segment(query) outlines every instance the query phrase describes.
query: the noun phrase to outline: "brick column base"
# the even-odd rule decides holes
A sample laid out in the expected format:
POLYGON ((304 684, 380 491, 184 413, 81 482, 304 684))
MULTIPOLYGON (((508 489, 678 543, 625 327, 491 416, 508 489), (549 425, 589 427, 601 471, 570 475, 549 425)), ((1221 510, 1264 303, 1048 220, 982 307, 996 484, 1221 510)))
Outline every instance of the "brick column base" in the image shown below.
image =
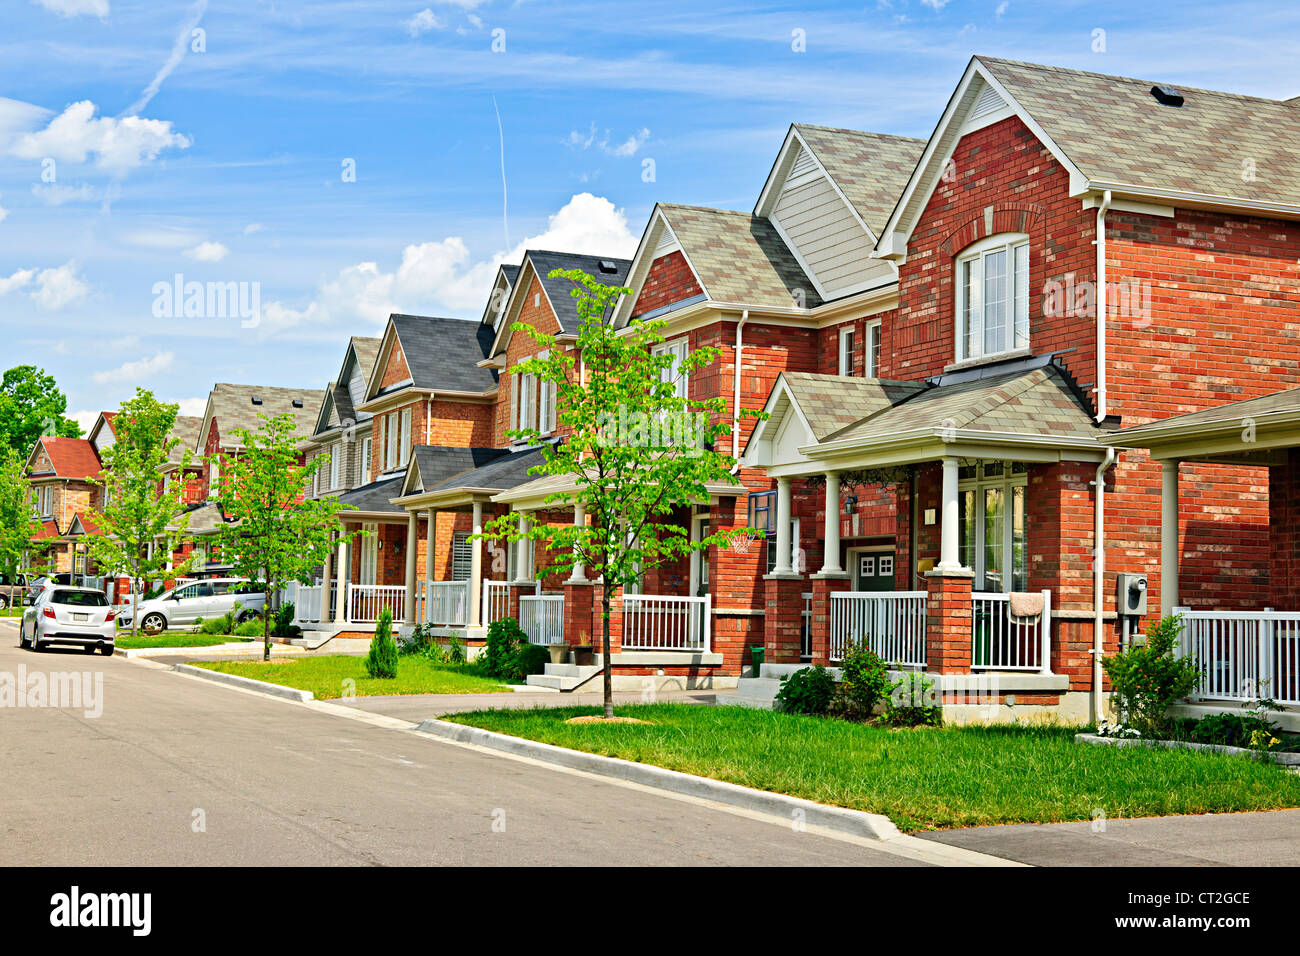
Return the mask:
POLYGON ((812 651, 812 664, 830 664, 830 594, 850 590, 851 584, 848 574, 818 575, 812 578, 812 616, 811 629, 812 651))
POLYGON ((595 610, 594 594, 595 588, 591 582, 580 582, 566 581, 564 585, 564 641, 571 645, 595 645, 599 638, 599 625, 595 610))
POLYGON ((927 583, 926 668, 929 673, 969 673, 972 659, 972 605, 973 573, 969 571, 932 571, 926 572, 927 583))
POLYGON ((527 595, 534 595, 536 586, 531 582, 511 582, 508 591, 508 616, 514 618, 518 623, 520 616, 520 597, 527 595))
POLYGON ((764 575, 765 591, 764 644, 766 663, 798 663, 800 659, 804 581, 801 576, 764 575))
MULTIPOLYGON (((617 654, 621 650, 622 616, 623 605, 622 598, 623 591, 620 586, 610 590, 610 655, 617 654)), ((603 608, 602 604, 605 585, 597 584, 592 587, 592 647, 596 654, 602 654, 603 630, 603 608)))

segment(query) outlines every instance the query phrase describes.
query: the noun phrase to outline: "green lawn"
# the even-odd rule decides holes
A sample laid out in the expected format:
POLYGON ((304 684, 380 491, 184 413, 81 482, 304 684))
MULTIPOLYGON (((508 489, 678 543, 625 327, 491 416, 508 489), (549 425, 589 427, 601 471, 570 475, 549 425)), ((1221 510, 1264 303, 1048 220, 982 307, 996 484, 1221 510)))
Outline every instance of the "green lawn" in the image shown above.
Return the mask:
POLYGON ((202 634, 195 632, 167 631, 152 637, 141 632, 133 639, 129 630, 119 630, 115 638, 115 647, 129 649, 152 648, 174 648, 205 647, 227 643, 249 642, 254 639, 225 635, 202 634))
POLYGON ((443 719, 561 746, 632 760, 830 804, 886 814, 904 831, 1011 823, 1089 820, 1098 809, 1111 818, 1274 809, 1300 806, 1300 777, 1277 766, 1242 758, 1174 750, 1093 746, 1073 743, 1074 728, 1014 726, 891 730, 841 721, 733 707, 662 704, 617 707, 616 714, 654 721, 654 725, 566 725, 571 716, 600 713, 596 708, 477 712, 447 716, 443 719))
POLYGON ((355 680, 355 696, 379 696, 409 694, 461 694, 507 692, 509 687, 500 680, 484 676, 472 666, 433 664, 417 656, 399 658, 398 676, 391 680, 369 678, 366 672, 363 657, 342 655, 316 656, 270 661, 230 661, 197 663, 196 666, 310 691, 318 698, 337 698, 345 695, 345 679, 355 680))

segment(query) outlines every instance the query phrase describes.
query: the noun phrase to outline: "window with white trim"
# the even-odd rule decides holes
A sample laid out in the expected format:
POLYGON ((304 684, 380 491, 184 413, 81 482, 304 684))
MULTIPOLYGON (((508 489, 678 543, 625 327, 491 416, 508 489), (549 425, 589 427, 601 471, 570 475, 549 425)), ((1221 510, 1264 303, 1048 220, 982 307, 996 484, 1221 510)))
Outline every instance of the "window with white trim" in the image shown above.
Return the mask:
POLYGON ((1028 584, 1026 534, 1027 465, 1020 462, 980 461, 959 468, 959 539, 962 564, 975 572, 974 590, 994 592, 1026 591, 1028 584))
POLYGON ((875 378, 880 376, 880 360, 882 325, 878 320, 867 324, 866 329, 865 356, 866 365, 865 372, 866 377, 875 378))
POLYGON ((958 361, 996 355, 1029 347, 1029 240, 1024 234, 1003 234, 984 239, 968 247, 956 260, 956 357, 958 361))
POLYGON ((214 500, 218 497, 220 489, 220 478, 221 474, 220 461, 219 457, 214 457, 211 461, 209 467, 209 475, 208 496, 209 500, 214 500))
POLYGON ((674 384, 676 396, 684 399, 689 397, 688 379, 686 374, 680 370, 688 355, 688 341, 684 337, 670 342, 662 343, 653 347, 652 352, 655 356, 672 355, 673 362, 660 370, 660 377, 661 381, 674 384))
POLYGON ((852 375, 854 366, 854 327, 850 325, 839 330, 838 341, 839 345, 838 360, 838 374, 844 376, 852 375))
POLYGON ((362 444, 362 450, 360 458, 359 484, 363 484, 368 483, 371 465, 372 445, 373 437, 364 437, 362 444))
POLYGON ((474 542, 470 541, 469 532, 457 531, 453 533, 452 546, 452 581, 467 581, 471 578, 473 547, 474 542))
POLYGON ((536 411, 536 399, 537 383, 536 376, 531 373, 525 373, 519 377, 520 390, 518 412, 520 429, 533 429, 537 428, 536 411))
POLYGON ((390 413, 384 417, 385 435, 385 447, 384 470, 387 471, 396 467, 397 463, 398 448, 397 413, 390 413))
POLYGON ((342 443, 336 443, 331 446, 330 457, 329 486, 331 490, 339 488, 340 484, 340 467, 343 447, 342 443))
POLYGON ((412 444, 412 409, 408 407, 401 410, 400 414, 399 449, 399 465, 404 466, 408 463, 412 444))

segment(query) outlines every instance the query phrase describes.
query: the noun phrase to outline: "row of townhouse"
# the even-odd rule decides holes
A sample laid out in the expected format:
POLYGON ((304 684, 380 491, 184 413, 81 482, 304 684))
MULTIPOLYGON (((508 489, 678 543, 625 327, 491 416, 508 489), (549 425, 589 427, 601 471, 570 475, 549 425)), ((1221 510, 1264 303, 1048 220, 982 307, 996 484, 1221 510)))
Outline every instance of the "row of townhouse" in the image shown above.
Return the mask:
MULTIPOLYGON (((726 399, 739 485, 722 484, 672 518, 695 534, 738 525, 762 530, 750 547, 710 550, 648 573, 634 594, 617 595, 612 664, 623 686, 649 678, 718 688, 756 677, 750 692, 803 662, 835 663, 847 641, 865 639, 902 666, 925 668, 946 695, 977 686, 983 713, 1093 715, 1103 704, 1099 663, 1157 614, 1188 608, 1185 642, 1207 665, 1200 697, 1229 702, 1261 693, 1300 704, 1300 611, 1291 427, 1300 420, 1297 300, 1300 296, 1300 202, 1292 144, 1300 130, 1300 104, 977 57, 972 59, 928 141, 799 124, 791 126, 751 212, 657 204, 632 262, 530 251, 518 268, 503 266, 478 323, 393 315, 365 377, 367 341, 354 339, 308 448, 353 445, 333 490, 359 510, 345 518, 376 533, 339 552, 309 600, 318 627, 341 633, 363 628, 386 602, 407 622, 424 621, 480 639, 488 621, 512 613, 537 641, 595 644, 599 582, 547 573, 545 547, 474 544, 471 534, 506 509, 527 524, 586 520, 543 501, 560 483, 528 475, 541 450, 512 446, 504 432, 518 421, 551 422, 554 398, 511 370, 533 350, 510 326, 522 320, 571 344, 574 318, 566 284, 546 278, 552 267, 573 267, 629 287, 615 320, 664 319, 668 351, 716 346, 721 359, 683 385, 691 397, 726 399), (762 674, 747 670, 753 646, 766 650, 762 674), (765 410, 762 423, 736 418, 740 408, 765 410)), ((576 687, 592 671, 569 663, 538 681, 576 687)))
POLYGON ((1300 102, 1160 86, 1146 81, 973 57, 928 140, 798 124, 790 127, 751 212, 657 204, 632 260, 532 250, 500 270, 477 321, 393 314, 379 338, 350 338, 338 373, 322 394, 216 386, 196 442, 200 451, 238 454, 225 438, 261 404, 298 412, 303 455, 331 455, 308 494, 336 496, 348 505, 340 530, 370 533, 341 543, 314 586, 297 589, 300 623, 325 635, 369 633, 381 609, 481 643, 490 621, 515 615, 534 641, 579 649, 532 680, 569 690, 593 676, 601 582, 551 573, 543 545, 503 546, 472 537, 491 516, 509 512, 526 525, 588 520, 544 501, 564 483, 528 474, 544 452, 510 442, 506 432, 527 421, 556 441, 555 395, 515 369, 536 347, 511 327, 526 322, 571 349, 578 319, 567 281, 548 278, 554 268, 576 268, 632 291, 619 302, 614 321, 664 320, 667 352, 717 347, 720 359, 680 384, 690 397, 725 399, 736 475, 671 517, 692 535, 744 526, 760 532, 737 547, 710 549, 656 570, 616 601, 611 656, 617 685, 744 686, 744 696, 770 696, 776 677, 807 662, 835 664, 848 641, 866 640, 892 663, 929 673, 952 716, 1099 715, 1104 701, 1100 662, 1157 615, 1184 610, 1184 651, 1202 658, 1205 707, 1266 695, 1300 707, 1300 522, 1294 452, 1300 440, 1300 245, 1300 102), (751 648, 766 653, 761 672, 750 670, 751 648), (740 419, 740 409, 763 409, 765 420, 740 419))

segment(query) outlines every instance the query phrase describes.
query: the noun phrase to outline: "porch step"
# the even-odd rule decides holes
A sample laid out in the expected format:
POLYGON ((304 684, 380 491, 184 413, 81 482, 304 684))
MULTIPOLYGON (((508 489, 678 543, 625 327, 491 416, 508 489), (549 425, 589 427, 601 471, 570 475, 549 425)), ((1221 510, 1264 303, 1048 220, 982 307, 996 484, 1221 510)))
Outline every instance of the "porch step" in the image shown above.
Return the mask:
POLYGON ((580 666, 572 664, 553 664, 547 663, 543 674, 529 675, 526 679, 527 685, 557 690, 564 692, 572 691, 586 683, 601 672, 601 667, 597 665, 580 666))
POLYGON ((773 709, 776 694, 781 684, 780 678, 763 677, 757 678, 743 677, 738 680, 735 694, 718 694, 716 701, 717 705, 743 706, 761 709, 773 709))

